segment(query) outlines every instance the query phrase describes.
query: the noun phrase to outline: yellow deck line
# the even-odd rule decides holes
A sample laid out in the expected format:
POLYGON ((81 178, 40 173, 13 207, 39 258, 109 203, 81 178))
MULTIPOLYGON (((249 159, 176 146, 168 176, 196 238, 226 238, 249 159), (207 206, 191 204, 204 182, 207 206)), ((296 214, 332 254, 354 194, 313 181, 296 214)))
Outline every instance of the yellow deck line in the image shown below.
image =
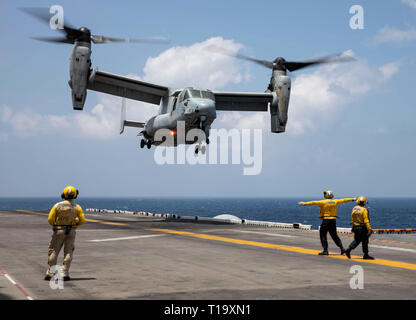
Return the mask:
POLYGON ((111 222, 106 222, 99 220, 90 219, 86 219, 87 222, 91 222, 103 224, 108 225, 123 226, 127 225, 125 223, 111 222))
MULTIPOLYGON (((124 226, 127 225, 124 223, 112 222, 108 222, 99 220, 91 219, 86 219, 87 222, 91 222, 98 223, 106 225, 124 226)), ((48 214, 46 213, 37 212, 29 210, 15 210, 18 212, 33 214, 42 215, 44 216, 48 216, 48 214)))
MULTIPOLYGON (((301 253, 306 254, 316 255, 321 251, 317 250, 309 249, 299 247, 295 247, 268 243, 251 241, 232 238, 203 234, 193 233, 189 232, 172 230, 168 229, 149 229, 155 231, 168 233, 173 234, 184 235, 204 239, 225 242, 260 247, 273 249, 285 251, 301 253)), ((382 259, 368 260, 363 260, 362 257, 356 256, 351 256, 351 260, 355 262, 362 262, 374 264, 405 269, 410 270, 416 270, 416 264, 413 264, 404 262, 387 260, 382 259)), ((343 256, 338 253, 329 252, 331 254, 327 257, 340 259, 349 260, 346 256, 343 256)))

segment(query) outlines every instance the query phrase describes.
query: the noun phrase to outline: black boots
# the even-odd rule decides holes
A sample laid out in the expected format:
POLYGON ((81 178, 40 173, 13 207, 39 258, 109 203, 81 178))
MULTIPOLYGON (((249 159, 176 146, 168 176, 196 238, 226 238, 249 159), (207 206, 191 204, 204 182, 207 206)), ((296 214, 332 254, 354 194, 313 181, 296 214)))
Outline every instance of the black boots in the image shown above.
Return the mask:
MULTIPOLYGON (((329 255, 328 251, 327 250, 323 250, 323 251, 318 254, 320 255, 329 255)), ((341 251, 341 253, 339 254, 343 255, 347 252, 346 251, 342 246, 341 251)))
MULTIPOLYGON (((375 258, 371 256, 367 253, 365 255, 364 253, 363 259, 366 260, 374 260, 375 258)), ((350 259, 351 259, 351 249, 347 249, 345 252, 346 256, 350 259)))
MULTIPOLYGON (((48 275, 47 274, 44 278, 44 280, 47 280, 48 281, 52 279, 52 277, 48 275)), ((69 281, 71 280, 69 276, 64 276, 63 279, 65 281, 69 281)))
POLYGON ((351 260, 351 254, 350 256, 351 250, 352 249, 347 249, 345 252, 345 253, 349 260, 350 258, 351 260))
POLYGON ((374 260, 375 258, 371 256, 367 253, 365 255, 364 253, 363 259, 368 260, 374 260))

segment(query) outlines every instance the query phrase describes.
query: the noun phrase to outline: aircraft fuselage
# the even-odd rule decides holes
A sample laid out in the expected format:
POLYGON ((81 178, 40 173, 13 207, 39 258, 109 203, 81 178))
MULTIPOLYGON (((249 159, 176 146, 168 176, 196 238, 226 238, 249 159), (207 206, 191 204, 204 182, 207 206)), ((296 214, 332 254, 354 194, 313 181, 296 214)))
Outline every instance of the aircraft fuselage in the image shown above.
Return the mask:
MULTIPOLYGON (((154 139, 157 131, 161 129, 166 129, 171 130, 173 134, 176 134, 178 120, 185 122, 185 134, 190 130, 198 128, 204 131, 208 139, 210 127, 216 117, 215 97, 210 91, 192 88, 187 88, 180 91, 176 91, 166 99, 163 99, 160 107, 159 114, 149 119, 146 123, 143 131, 143 135, 146 139, 150 140, 152 144, 157 145, 162 142, 154 139)), ((195 143, 191 141, 184 142, 190 144, 195 143)), ((177 144, 175 138, 175 145, 177 144)))

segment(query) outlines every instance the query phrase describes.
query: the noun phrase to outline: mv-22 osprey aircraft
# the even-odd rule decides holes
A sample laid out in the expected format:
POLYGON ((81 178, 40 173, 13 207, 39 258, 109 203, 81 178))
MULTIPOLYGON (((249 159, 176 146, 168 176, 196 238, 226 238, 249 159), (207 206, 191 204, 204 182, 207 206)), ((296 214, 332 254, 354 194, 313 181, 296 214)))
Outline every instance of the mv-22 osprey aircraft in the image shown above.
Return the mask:
MULTIPOLYGON (((150 149, 152 145, 160 145, 163 141, 155 141, 155 134, 160 129, 169 129, 172 135, 176 135, 178 121, 183 121, 185 125, 185 133, 192 129, 200 128, 205 134, 205 142, 209 145, 209 134, 210 128, 217 115, 217 111, 250 111, 265 112, 270 111, 271 129, 273 133, 284 133, 288 119, 288 112, 291 84, 287 71, 292 72, 309 66, 326 63, 353 60, 345 55, 335 55, 302 62, 287 61, 280 57, 272 61, 259 60, 238 54, 232 56, 259 64, 272 70, 272 75, 266 92, 220 92, 197 88, 189 88, 179 89, 137 80, 91 68, 91 43, 134 42, 129 40, 92 35, 89 29, 84 27, 75 29, 65 24, 62 30, 65 36, 60 38, 35 38, 41 40, 74 44, 70 59, 70 76, 69 85, 72 91, 73 110, 83 110, 87 93, 87 89, 118 96, 123 98, 120 134, 124 131, 124 126, 143 128, 140 133, 143 137, 140 143, 141 149, 146 146, 150 149), (136 100, 152 104, 159 105, 159 113, 145 122, 126 121, 125 98, 136 100)), ((22 10, 36 16, 49 23, 50 17, 46 17, 37 10, 28 8, 22 10)), ((205 153, 205 147, 199 140, 194 153, 205 153)), ((224 50, 217 48, 219 53, 230 54, 224 50)), ((197 141, 185 141, 186 144, 192 144, 197 141)), ((179 144, 176 138, 174 145, 179 144)))

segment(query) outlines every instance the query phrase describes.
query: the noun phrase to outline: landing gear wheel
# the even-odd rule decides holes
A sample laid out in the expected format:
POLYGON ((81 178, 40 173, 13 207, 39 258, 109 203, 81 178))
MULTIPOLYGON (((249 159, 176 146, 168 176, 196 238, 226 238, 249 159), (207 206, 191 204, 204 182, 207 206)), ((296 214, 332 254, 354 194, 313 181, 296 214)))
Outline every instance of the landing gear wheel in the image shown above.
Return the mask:
POLYGON ((206 150, 206 147, 203 145, 201 148, 201 153, 204 154, 205 154, 206 150))
POLYGON ((141 139, 140 144, 140 148, 144 148, 144 147, 146 143, 144 139, 141 139))
POLYGON ((147 148, 150 149, 151 147, 151 142, 149 139, 147 142, 147 148))
POLYGON ((209 144, 210 142, 209 138, 207 136, 206 141, 206 143, 209 144))
POLYGON ((199 152, 199 146, 197 146, 199 145, 195 146, 195 154, 198 154, 199 152))

